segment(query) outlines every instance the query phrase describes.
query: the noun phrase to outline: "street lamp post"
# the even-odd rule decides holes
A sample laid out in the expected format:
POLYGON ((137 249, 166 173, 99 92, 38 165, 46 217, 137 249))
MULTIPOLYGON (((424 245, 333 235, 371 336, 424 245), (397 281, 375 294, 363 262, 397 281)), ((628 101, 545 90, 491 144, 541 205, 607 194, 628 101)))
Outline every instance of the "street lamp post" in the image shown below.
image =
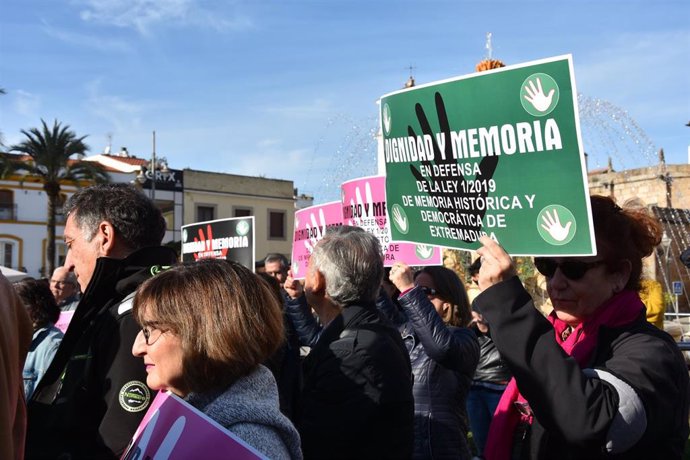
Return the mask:
POLYGON ((152 157, 148 168, 144 166, 142 166, 139 173, 136 178, 139 183, 143 185, 147 179, 148 173, 150 173, 151 185, 151 192, 150 197, 155 203, 155 190, 158 171, 164 174, 170 173, 166 160, 156 160, 156 134, 153 130, 153 144, 152 157))
MULTIPOLYGON (((671 277, 669 272, 670 268, 669 261, 669 253, 671 248, 672 240, 664 230, 659 247, 660 246, 663 252, 665 262, 664 279, 667 290, 671 284, 671 277)), ((677 302, 673 304, 676 315, 676 319, 678 316, 678 307, 677 302)))

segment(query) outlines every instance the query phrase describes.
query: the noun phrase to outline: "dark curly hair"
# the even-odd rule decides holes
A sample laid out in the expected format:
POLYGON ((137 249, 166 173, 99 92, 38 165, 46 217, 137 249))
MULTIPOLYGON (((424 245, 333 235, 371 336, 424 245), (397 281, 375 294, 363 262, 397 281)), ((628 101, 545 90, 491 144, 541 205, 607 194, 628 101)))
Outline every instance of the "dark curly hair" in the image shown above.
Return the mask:
POLYGON ((26 307, 35 331, 36 330, 57 322, 60 314, 60 310, 51 291, 47 282, 30 278, 13 283, 14 288, 26 307))

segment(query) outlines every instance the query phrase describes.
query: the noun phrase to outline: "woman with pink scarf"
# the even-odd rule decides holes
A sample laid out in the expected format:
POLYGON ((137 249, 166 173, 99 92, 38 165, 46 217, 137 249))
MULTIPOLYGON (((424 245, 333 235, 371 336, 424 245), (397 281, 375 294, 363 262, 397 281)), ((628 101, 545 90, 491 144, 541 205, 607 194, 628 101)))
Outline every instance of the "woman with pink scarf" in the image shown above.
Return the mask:
POLYGON ((496 242, 484 236, 479 253, 483 259, 479 280, 482 292, 474 303, 491 325, 495 344, 514 375, 500 402, 493 419, 484 456, 488 460, 534 459, 592 459, 607 458, 648 459, 653 458, 680 459, 688 436, 689 383, 687 366, 673 338, 646 322, 644 306, 638 295, 643 258, 650 255, 661 239, 662 230, 655 218, 642 209, 620 209, 610 197, 593 196, 591 200, 598 255, 578 257, 536 257, 535 266, 547 279, 547 289, 555 310, 546 318, 539 313, 517 276, 511 259, 496 242))

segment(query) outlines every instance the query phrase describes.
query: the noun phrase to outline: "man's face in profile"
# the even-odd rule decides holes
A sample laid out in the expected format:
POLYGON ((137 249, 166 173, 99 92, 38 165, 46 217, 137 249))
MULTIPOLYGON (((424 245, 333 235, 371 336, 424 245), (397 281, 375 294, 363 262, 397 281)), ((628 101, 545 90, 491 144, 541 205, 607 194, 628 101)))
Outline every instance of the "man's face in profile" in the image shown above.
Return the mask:
POLYGON ((64 236, 65 244, 68 249, 64 265, 65 268, 74 272, 82 292, 85 292, 94 272, 97 258, 101 255, 98 249, 98 241, 96 237, 90 242, 86 241, 81 230, 76 223, 74 216, 70 214, 67 219, 64 230, 64 236))

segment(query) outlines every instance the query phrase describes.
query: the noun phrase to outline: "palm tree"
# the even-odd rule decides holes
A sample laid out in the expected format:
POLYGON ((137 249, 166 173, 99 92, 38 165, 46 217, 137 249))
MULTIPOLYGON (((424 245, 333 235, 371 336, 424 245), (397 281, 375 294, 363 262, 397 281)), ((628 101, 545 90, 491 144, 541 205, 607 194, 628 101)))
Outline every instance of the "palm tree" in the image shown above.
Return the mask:
MULTIPOLYGON (((0 179, 5 178, 11 171, 11 167, 10 162, 7 156, 4 152, 0 152, 0 179)), ((4 137, 2 131, 0 131, 0 148, 4 148, 4 137)), ((0 95, 6 94, 6 91, 2 88, 0 88, 0 95)))
POLYGON ((13 165, 13 170, 23 172, 25 176, 37 177, 42 183, 48 199, 48 207, 47 276, 52 275, 55 265, 56 208, 62 205, 61 193, 61 184, 70 183, 79 186, 79 182, 85 180, 101 183, 109 181, 108 175, 99 163, 70 158, 74 156, 82 157, 89 148, 83 141, 87 136, 77 137, 68 125, 63 126, 55 119, 52 129, 41 119, 43 129, 34 128, 20 131, 27 138, 22 142, 10 147, 10 151, 30 156, 28 160, 17 162, 13 165))
MULTIPOLYGON (((1 130, 0 133, 0 148, 1 146, 2 148, 4 139, 1 130)), ((0 95, 2 95, 6 94, 6 91, 2 88, 0 88, 0 95)))

